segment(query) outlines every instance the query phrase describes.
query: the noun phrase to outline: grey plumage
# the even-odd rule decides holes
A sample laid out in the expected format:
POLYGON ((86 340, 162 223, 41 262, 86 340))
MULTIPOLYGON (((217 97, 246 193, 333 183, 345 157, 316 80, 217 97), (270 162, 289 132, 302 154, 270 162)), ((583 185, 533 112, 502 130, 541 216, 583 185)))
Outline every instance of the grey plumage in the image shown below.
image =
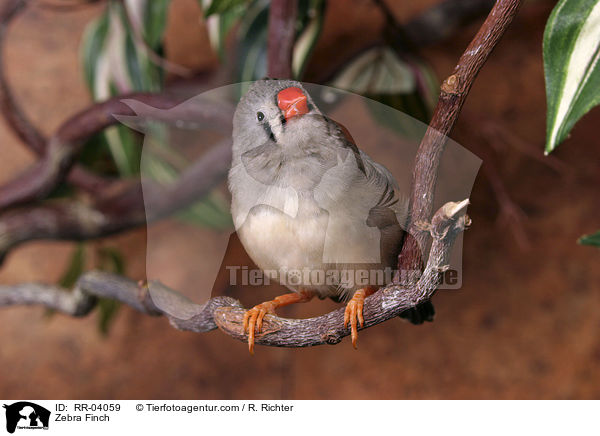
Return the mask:
POLYGON ((406 221, 407 201, 399 195, 397 183, 385 167, 375 162, 345 137, 341 128, 321 112, 302 85, 296 81, 263 80, 254 83, 237 106, 233 123, 233 156, 229 179, 229 187, 232 194, 232 216, 241 241, 249 255, 260 268, 275 273, 275 277, 294 291, 307 290, 314 291, 322 298, 331 297, 341 301, 347 301, 363 284, 341 280, 323 283, 321 279, 302 278, 293 284, 281 271, 324 271, 338 277, 348 277, 357 270, 375 270, 394 269, 397 261, 397 252, 403 233, 402 226, 406 221), (277 104, 277 93, 289 87, 299 88, 308 98, 308 113, 286 120, 277 104))

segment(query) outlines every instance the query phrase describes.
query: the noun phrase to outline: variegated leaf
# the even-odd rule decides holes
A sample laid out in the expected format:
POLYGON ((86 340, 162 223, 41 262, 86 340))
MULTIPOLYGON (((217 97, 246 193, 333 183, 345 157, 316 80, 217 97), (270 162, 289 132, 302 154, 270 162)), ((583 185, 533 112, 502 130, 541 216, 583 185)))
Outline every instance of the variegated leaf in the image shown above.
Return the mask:
MULTIPOLYGON (((329 84, 334 87, 342 89, 365 96, 392 107, 422 121, 427 123, 434 104, 434 97, 437 93, 437 83, 431 70, 426 64, 415 59, 407 60, 401 59, 394 50, 386 46, 377 46, 364 51, 358 55, 341 69, 329 84)), ((419 138, 422 132, 414 122, 408 122, 404 125, 395 121, 390 123, 384 113, 374 113, 374 117, 383 125, 397 131, 406 137, 415 139, 419 138)), ((370 111, 378 111, 378 106, 369 106, 370 111)))
MULTIPOLYGON (((166 13, 169 0, 127 0, 123 2, 111 0, 101 17, 89 25, 82 42, 82 55, 86 80, 94 100, 104 100, 113 96, 134 91, 157 91, 162 88, 164 73, 161 65, 156 62, 156 58, 162 51, 162 41, 166 23, 166 13)), ((140 141, 130 130, 123 126, 115 126, 106 130, 104 135, 106 142, 119 173, 123 175, 131 175, 139 172, 140 141)))
POLYGON ((600 103, 600 24, 600 0, 561 0, 554 9, 546 25, 543 42, 544 64, 547 100, 547 133, 545 150, 546 154, 554 150, 566 137, 577 121, 593 107, 600 103))

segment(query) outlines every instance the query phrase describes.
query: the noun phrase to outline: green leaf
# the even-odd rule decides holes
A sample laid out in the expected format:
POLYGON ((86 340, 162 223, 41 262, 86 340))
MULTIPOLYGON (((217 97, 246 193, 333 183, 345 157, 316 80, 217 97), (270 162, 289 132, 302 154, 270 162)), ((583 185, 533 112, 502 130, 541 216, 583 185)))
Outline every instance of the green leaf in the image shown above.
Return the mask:
POLYGON ((208 2, 201 2, 201 6, 203 6, 204 16, 206 18, 214 14, 223 14, 239 8, 244 6, 249 0, 213 0, 208 2))
POLYGON ((103 52, 104 46, 108 32, 109 24, 108 14, 104 13, 97 19, 91 22, 87 27, 84 33, 81 46, 80 53, 82 60, 84 75, 87 85, 90 90, 94 89, 97 65, 99 58, 98 54, 103 52))
POLYGON ((578 241, 578 243, 582 245, 586 245, 595 246, 600 248, 600 231, 595 232, 597 233, 582 236, 578 241))
POLYGON ((124 258, 120 251, 114 248, 106 247, 101 247, 97 249, 98 259, 98 269, 109 272, 121 275, 124 275, 126 271, 124 258))
MULTIPOLYGON (((236 37, 238 43, 237 81, 246 82, 261 79, 267 75, 267 45, 269 10, 270 2, 266 0, 253 0, 243 13, 236 37)), ((326 0, 298 0, 298 11, 296 25, 296 40, 293 53, 292 66, 294 77, 300 78, 305 70, 308 60, 320 35, 323 24, 326 0)), ((245 92, 244 87, 240 91, 245 92)))
POLYGON ((144 39, 149 46, 154 49, 157 50, 161 48, 166 27, 170 0, 149 0, 143 11, 144 15, 143 20, 143 27, 142 32, 144 39))
MULTIPOLYGON (((201 200, 194 203, 175 215, 181 220, 193 224, 198 225, 216 230, 223 230, 233 228, 233 223, 228 202, 223 197, 218 191, 213 191, 201 200)), ((176 180, 183 167, 178 168, 171 163, 167 162, 158 155, 158 151, 149 149, 145 152, 144 163, 144 174, 161 183, 167 184, 176 180)), ((168 150, 170 162, 186 161, 179 155, 172 150, 168 150)))
POLYGON ((85 245, 82 243, 78 243, 72 255, 68 266, 66 270, 59 281, 60 285, 65 288, 70 289, 73 287, 83 272, 85 267, 85 245))
POLYGON ((102 335, 108 335, 111 324, 115 317, 121 307, 121 303, 116 300, 105 298, 99 298, 98 303, 97 303, 99 312, 98 327, 102 335))
POLYGON ((383 93, 388 94, 407 94, 413 92, 416 88, 416 80, 411 70, 405 62, 401 61, 391 49, 386 47, 375 47, 364 52, 351 61, 334 79, 331 84, 336 87, 362 95, 383 93))
POLYGON ((268 26, 269 4, 269 0, 254 0, 246 11, 238 29, 237 35, 238 45, 238 65, 236 69, 238 82, 244 82, 256 80, 265 77, 267 73, 267 38, 268 26))
POLYGON ((230 31, 245 13, 246 8, 242 5, 239 7, 233 8, 217 15, 212 15, 206 19, 208 30, 209 39, 212 46, 219 56, 222 61, 225 57, 225 41, 230 31))
POLYGON ((195 203, 183 211, 179 212, 177 216, 180 220, 212 229, 220 231, 233 228, 234 226, 230 211, 228 204, 218 192, 214 191, 201 201, 195 203))
POLYGON ((304 72, 309 59, 321 33, 323 26, 326 4, 326 0, 310 0, 309 2, 301 1, 299 15, 302 24, 295 41, 293 53, 292 69, 295 78, 301 78, 304 72))
POLYGON ((553 10, 546 25, 543 41, 544 67, 546 83, 547 107, 547 130, 545 152, 547 154, 554 150, 566 137, 577 121, 593 107, 600 103, 600 24, 600 0, 561 0, 553 10))
MULTIPOLYGON (((435 80, 431 80, 433 74, 427 65, 416 60, 409 61, 402 59, 388 46, 377 46, 364 51, 348 63, 338 72, 329 85, 355 93, 372 99, 403 112, 423 122, 427 122, 433 107, 434 102, 432 98, 437 92, 435 80)), ((389 111, 377 104, 367 104, 368 109, 373 115, 374 119, 382 125, 396 131, 407 138, 419 139, 422 134, 422 127, 406 117, 406 122, 400 124, 396 118, 390 120, 389 111)))
MULTIPOLYGON (((169 0, 141 0, 137 2, 124 2, 111 0, 100 18, 91 24, 86 30, 82 44, 82 59, 87 83, 94 100, 103 100, 116 95, 134 91, 161 91, 164 81, 164 72, 161 66, 155 63, 149 49, 161 54, 166 23, 169 0), (124 5, 128 7, 126 12, 124 5)), ((100 140, 101 148, 109 151, 118 172, 125 177, 139 173, 139 162, 142 144, 140 136, 124 126, 115 126, 105 131, 100 140)))

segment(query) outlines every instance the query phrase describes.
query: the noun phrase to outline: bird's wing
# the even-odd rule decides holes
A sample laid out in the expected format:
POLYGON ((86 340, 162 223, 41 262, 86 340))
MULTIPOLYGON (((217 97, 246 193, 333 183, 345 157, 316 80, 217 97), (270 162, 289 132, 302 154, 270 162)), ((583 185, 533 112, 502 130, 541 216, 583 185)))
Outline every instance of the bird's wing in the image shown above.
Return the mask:
POLYGON ((400 192, 397 182, 387 168, 371 159, 367 154, 360 150, 349 132, 343 125, 328 118, 330 133, 341 141, 354 155, 358 168, 364 175, 366 179, 366 185, 372 189, 368 189, 378 196, 372 212, 376 218, 379 213, 386 213, 385 210, 392 210, 395 214, 400 225, 403 226, 406 222, 408 210, 408 201, 400 192))
POLYGON ((379 188, 381 195, 376 203, 376 207, 383 207, 395 209, 397 204, 401 201, 401 197, 399 193, 399 188, 395 179, 387 168, 371 159, 367 154, 361 151, 361 156, 365 170, 367 182, 379 188))

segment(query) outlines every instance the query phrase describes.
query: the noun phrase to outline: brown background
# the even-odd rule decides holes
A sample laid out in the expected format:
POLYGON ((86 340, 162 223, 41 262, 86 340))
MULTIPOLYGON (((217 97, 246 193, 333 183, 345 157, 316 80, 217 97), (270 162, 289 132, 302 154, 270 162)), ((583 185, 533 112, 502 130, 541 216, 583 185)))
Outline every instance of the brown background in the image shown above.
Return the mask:
MULTIPOLYGON (((157 398, 192 399, 289 398, 293 399, 534 398, 600 398, 600 250, 575 244, 579 235, 600 229, 598 122, 600 111, 594 110, 579 123, 570 137, 555 153, 571 170, 558 172, 508 146, 491 155, 511 196, 526 214, 523 223, 531 247, 519 249, 512 232, 498 220, 500 209, 484 173, 478 175, 469 209, 474 224, 464 238, 464 289, 436 294, 437 321, 416 327, 395 319, 359 333, 359 351, 354 351, 347 339, 338 345, 295 350, 258 347, 255 357, 248 354, 246 345, 215 331, 204 335, 175 331, 165 319, 146 317, 126 308, 119 313, 108 338, 98 334, 96 314, 80 320, 58 315, 47 319, 42 308, 7 308, 0 310, 0 398, 111 399, 157 398)), ((488 147, 473 134, 490 126, 511 132, 542 154, 545 129, 545 101, 541 52, 542 31, 553 2, 528 2, 481 73, 469 97, 453 138, 482 157, 488 147)), ((21 16, 9 30, 6 52, 6 69, 17 96, 33 120, 49 134, 67 117, 90 103, 78 62, 78 43, 85 24, 101 11, 96 6, 73 13, 48 12, 34 7, 21 16)), ((331 1, 324 32, 311 69, 347 52, 377 35, 383 19, 369 1, 365 0, 331 1)), ((0 270, 0 283, 7 284, 28 281, 56 282, 63 270, 74 247, 70 243, 38 242, 15 249, 0 270)), ((174 0, 169 21, 167 50, 172 61, 201 69, 213 64, 195 0, 174 0)), ((456 36, 423 51, 440 78, 448 74, 477 28, 478 24, 464 27, 456 36)), ((34 160, 4 124, 0 122, 0 183, 8 180, 34 160)), ((100 243, 120 247, 127 255, 129 276, 143 278, 145 232, 136 231, 100 243)), ((390 2, 398 18, 404 21, 434 2, 390 2)), ((335 305, 316 301, 293 311, 294 316, 322 313, 335 305)))

